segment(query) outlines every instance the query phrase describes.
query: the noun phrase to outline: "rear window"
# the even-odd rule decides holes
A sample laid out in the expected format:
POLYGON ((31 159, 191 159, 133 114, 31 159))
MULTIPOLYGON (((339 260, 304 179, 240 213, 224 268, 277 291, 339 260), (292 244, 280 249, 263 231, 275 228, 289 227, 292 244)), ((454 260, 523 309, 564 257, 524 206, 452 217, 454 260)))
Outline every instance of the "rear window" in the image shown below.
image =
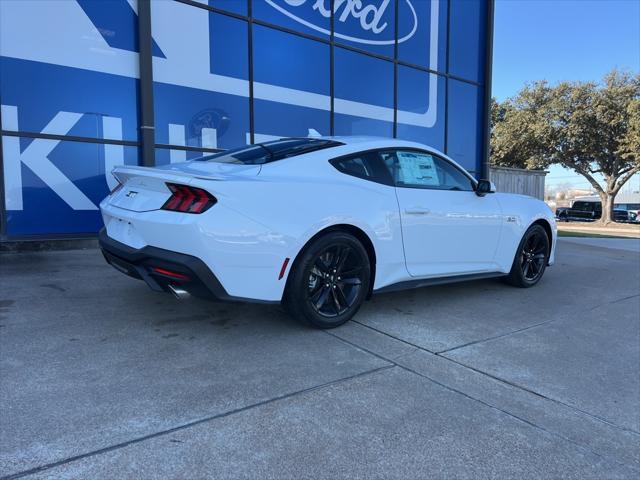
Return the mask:
POLYGON ((229 163, 251 165, 261 164, 292 157, 332 147, 343 145, 341 142, 330 140, 306 138, 291 138, 256 144, 233 149, 207 156, 201 157, 196 161, 207 161, 221 163, 229 163))

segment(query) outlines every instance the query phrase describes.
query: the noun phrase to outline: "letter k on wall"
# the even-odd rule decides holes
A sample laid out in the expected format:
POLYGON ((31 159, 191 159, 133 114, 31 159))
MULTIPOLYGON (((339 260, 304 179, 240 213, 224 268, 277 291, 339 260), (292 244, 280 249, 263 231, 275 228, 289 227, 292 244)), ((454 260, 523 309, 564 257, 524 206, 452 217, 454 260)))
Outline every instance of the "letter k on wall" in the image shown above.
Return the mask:
MULTIPOLYGON (((22 164, 26 166, 36 175, 53 191, 74 210, 98 210, 97 206, 55 165, 48 158, 52 151, 57 147, 61 140, 35 138, 21 153, 20 148, 20 137, 6 136, 3 139, 3 152, 6 210, 23 210, 23 197, 22 164)), ((66 135, 83 116, 79 113, 59 111, 44 128, 41 133, 45 134, 66 135)), ((2 105, 2 112, 3 126, 8 130, 18 131, 18 110, 16 106, 2 105)), ((122 146, 105 145, 105 167, 114 166, 118 163, 122 163, 122 146)), ((121 131, 121 120, 114 118, 104 118, 105 126, 109 126, 111 130, 121 131)))

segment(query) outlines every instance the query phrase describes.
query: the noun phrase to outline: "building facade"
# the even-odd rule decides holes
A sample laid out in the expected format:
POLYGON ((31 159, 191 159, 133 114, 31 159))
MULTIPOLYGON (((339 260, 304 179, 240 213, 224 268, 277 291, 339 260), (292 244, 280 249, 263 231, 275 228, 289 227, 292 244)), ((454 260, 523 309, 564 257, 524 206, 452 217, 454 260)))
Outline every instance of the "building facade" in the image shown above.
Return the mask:
POLYGON ((156 165, 184 161, 223 149, 285 136, 306 136, 309 128, 325 135, 376 135, 420 141, 442 150, 479 177, 486 170, 487 109, 491 57, 492 0, 24 0, 0 2, 0 124, 1 130, 0 239, 92 235, 102 227, 98 204, 115 184, 109 172, 118 164, 156 165))

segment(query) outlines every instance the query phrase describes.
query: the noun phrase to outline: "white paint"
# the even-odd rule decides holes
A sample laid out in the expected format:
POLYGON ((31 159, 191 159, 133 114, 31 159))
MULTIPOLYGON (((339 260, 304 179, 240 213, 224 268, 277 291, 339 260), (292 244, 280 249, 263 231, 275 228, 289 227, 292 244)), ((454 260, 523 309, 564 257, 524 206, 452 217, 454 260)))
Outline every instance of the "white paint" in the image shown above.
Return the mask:
MULTIPOLYGON (((23 210, 21 164, 25 165, 74 210, 98 210, 94 203, 48 159, 48 156, 61 141, 37 138, 32 141, 25 150, 20 152, 19 137, 3 137, 3 158, 5 178, 5 200, 7 210, 23 210)), ((66 135, 80 119, 82 114, 70 112, 59 112, 45 127, 41 132, 45 134, 66 135)), ((3 120, 5 115, 10 116, 9 124, 17 125, 17 107, 2 105, 3 120)))
MULTIPOLYGON (((168 124, 169 132, 169 143, 172 145, 185 146, 185 126, 177 124, 168 124)), ((172 149, 170 152, 170 163, 178 163, 186 161, 186 151, 182 150, 178 150, 172 149)))
POLYGON ((553 214, 544 202, 528 197, 496 193, 480 197, 471 192, 397 188, 346 175, 334 168, 327 159, 347 154, 377 148, 421 148, 454 162, 439 152, 417 143, 361 137, 343 138, 345 145, 260 165, 221 164, 214 162, 189 162, 168 168, 120 167, 115 172, 126 185, 119 193, 102 201, 101 208, 108 234, 119 241, 137 248, 149 245, 194 256, 201 259, 213 272, 230 295, 260 300, 281 300, 286 279, 277 280, 284 258, 295 259, 308 240, 325 228, 339 224, 348 224, 360 228, 370 239, 377 255, 375 289, 411 279, 442 277, 482 272, 509 272, 522 235, 535 220, 544 219, 552 226, 553 238, 550 263, 554 262, 556 232, 553 214), (182 183, 205 189, 217 197, 218 203, 204 214, 192 215, 158 210, 171 194, 163 184, 168 181, 182 183), (423 206, 419 220, 401 220, 402 210, 423 206), (133 200, 123 195, 128 185, 139 193, 133 200), (123 221, 131 224, 130 230, 124 231, 118 227, 123 221), (404 221, 418 222, 404 228, 404 221), (507 222, 506 217, 512 217, 517 221, 507 222), (420 256, 425 251, 429 262, 420 256))
MULTIPOLYGON (((334 11, 334 22, 345 22, 350 17, 359 19, 362 29, 378 35, 385 29, 393 35, 393 26, 388 24, 380 25, 379 21, 387 8, 395 8, 389 0, 385 0, 377 7, 373 4, 363 6, 361 0, 335 0, 334 11), (367 24, 368 13, 373 13, 373 20, 367 24), (338 12, 342 7, 342 13, 338 12)), ((291 19, 309 28, 326 35, 330 35, 331 31, 302 18, 273 0, 265 0, 267 4, 291 19)), ((346 35, 339 32, 336 24, 334 36, 341 39, 358 43, 372 45, 394 45, 396 39, 392 38, 382 40, 368 39, 346 35)), ((412 27, 410 32, 397 39, 398 43, 402 43, 414 36, 418 26, 418 19, 414 8, 410 0, 405 0, 412 14, 412 27)), ((316 0, 313 8, 320 13, 323 18, 330 18, 330 8, 326 8, 323 0, 316 0)), ((303 5, 306 0, 284 0, 291 8, 303 5)))
MULTIPOLYGON (((119 184, 111 173, 115 167, 124 164, 124 145, 104 144, 105 162, 105 179, 110 190, 114 189, 119 184)), ((105 139, 122 140, 123 136, 122 129, 122 119, 115 117, 102 116, 103 130, 103 136, 105 139)))
POLYGON ((208 128, 206 127, 201 129, 201 142, 203 148, 211 148, 213 149, 218 148, 217 137, 217 130, 213 128, 208 128))

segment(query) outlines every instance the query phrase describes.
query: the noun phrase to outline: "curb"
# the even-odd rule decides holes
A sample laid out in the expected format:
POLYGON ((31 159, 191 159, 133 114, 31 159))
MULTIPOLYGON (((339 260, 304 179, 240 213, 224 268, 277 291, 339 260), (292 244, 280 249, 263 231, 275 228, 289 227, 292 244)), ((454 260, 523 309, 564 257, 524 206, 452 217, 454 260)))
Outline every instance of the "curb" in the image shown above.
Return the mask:
POLYGON ((97 238, 70 238, 68 239, 32 240, 18 240, 0 241, 0 254, 15 253, 46 251, 56 251, 86 249, 98 249, 98 242, 97 238))

